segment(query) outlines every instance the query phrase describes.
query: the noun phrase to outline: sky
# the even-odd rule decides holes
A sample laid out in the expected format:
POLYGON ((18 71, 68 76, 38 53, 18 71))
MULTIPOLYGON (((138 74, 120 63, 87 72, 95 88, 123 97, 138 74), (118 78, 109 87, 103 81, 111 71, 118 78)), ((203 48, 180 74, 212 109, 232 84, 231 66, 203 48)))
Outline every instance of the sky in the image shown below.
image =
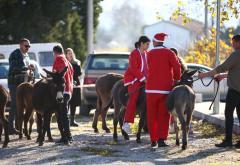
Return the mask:
MULTIPOLYGON (((178 0, 103 0, 100 4, 102 7, 103 11, 100 15, 99 19, 99 23, 97 33, 97 43, 95 46, 96 49, 103 49, 122 47, 127 47, 131 49, 133 44, 141 33, 141 31, 145 25, 150 25, 156 23, 160 21, 157 17, 158 14, 163 20, 169 20, 172 14, 177 8, 178 0), (138 16, 140 21, 136 22, 133 16, 133 12, 139 12, 135 14, 138 20, 138 16), (132 7, 131 11, 122 10, 126 9, 126 4, 132 7), (129 19, 133 19, 128 24, 123 25, 125 20, 126 23, 129 19), (116 24, 117 20, 122 22, 116 24), (140 12, 137 11, 136 8, 140 10, 140 12), (126 27, 118 27, 122 25, 126 27), (135 28, 135 32, 131 30, 135 28), (137 22, 140 26, 142 27, 137 26, 137 22), (125 34, 122 33, 124 30, 125 34)), ((192 0, 183 0, 184 9, 190 18, 195 19, 199 21, 204 22, 204 5, 203 0, 195 0, 195 2, 192 0)), ((238 22, 236 19, 232 19, 231 21, 225 22, 225 26, 237 26, 238 22)), ((213 24, 209 13, 209 25, 213 24)), ((213 19, 216 20, 216 18, 213 19)))
MULTIPOLYGON (((128 3, 133 6, 138 7, 142 12, 144 17, 143 18, 148 25, 151 24, 155 23, 159 21, 157 18, 157 12, 159 12, 159 15, 165 20, 169 20, 170 17, 173 11, 176 9, 178 0, 106 0, 102 1, 100 5, 101 5, 103 9, 103 13, 101 14, 99 19, 100 21, 99 27, 108 28, 111 26, 112 19, 111 14, 112 13, 114 8, 120 7, 123 3, 128 3)), ((185 6, 184 7, 191 18, 196 19, 202 22, 204 22, 204 6, 203 2, 199 0, 191 4, 192 0, 183 0, 183 2, 185 6), (192 5, 187 5, 190 4, 192 5)), ((232 19, 232 20, 225 23, 225 26, 235 26, 237 25, 237 21, 236 19, 232 19)), ((209 16, 209 23, 211 22, 210 15, 209 16)))

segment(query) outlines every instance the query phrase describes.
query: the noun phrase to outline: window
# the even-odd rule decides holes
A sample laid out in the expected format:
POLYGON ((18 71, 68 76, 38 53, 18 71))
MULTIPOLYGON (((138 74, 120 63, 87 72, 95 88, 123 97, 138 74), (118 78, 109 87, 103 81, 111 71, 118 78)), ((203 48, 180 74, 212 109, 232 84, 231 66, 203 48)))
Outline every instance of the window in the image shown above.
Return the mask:
POLYGON ((30 59, 36 61, 37 61, 35 53, 31 52, 28 53, 30 59))
POLYGON ((44 66, 42 67, 47 66, 52 66, 53 64, 53 60, 54 60, 53 56, 53 52, 51 51, 47 52, 39 52, 39 60, 40 66, 44 66))
POLYGON ((6 79, 8 77, 9 65, 8 63, 0 63, 0 79, 6 79))
POLYGON ((115 55, 108 54, 104 54, 102 55, 97 55, 93 56, 93 57, 90 61, 89 69, 98 70, 98 69, 105 70, 126 70, 128 66, 128 55, 114 54, 115 55))

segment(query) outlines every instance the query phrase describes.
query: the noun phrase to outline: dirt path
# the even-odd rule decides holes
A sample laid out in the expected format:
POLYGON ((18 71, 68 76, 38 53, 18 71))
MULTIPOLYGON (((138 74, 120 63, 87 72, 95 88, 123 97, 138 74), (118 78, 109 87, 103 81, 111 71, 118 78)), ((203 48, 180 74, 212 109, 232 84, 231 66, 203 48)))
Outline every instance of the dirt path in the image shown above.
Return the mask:
MULTIPOLYGON (((44 146, 40 147, 35 143, 36 139, 36 129, 32 135, 32 140, 29 141, 25 138, 19 141, 17 136, 11 136, 11 141, 8 148, 4 149, 0 149, 0 165, 23 164, 100 164, 169 164, 240 164, 239 150, 234 149, 220 149, 215 147, 214 144, 220 141, 223 130, 210 125, 203 122, 195 121, 193 125, 195 133, 194 136, 189 138, 189 146, 186 151, 182 151, 180 147, 176 147, 175 144, 174 135, 171 134, 168 141, 169 147, 162 149, 158 149, 153 152, 150 148, 149 137, 146 133, 142 137, 142 143, 138 145, 135 141, 135 135, 131 135, 130 141, 125 141, 119 133, 119 142, 117 143, 113 142, 112 138, 112 134, 107 134, 101 131, 99 135, 94 133, 91 127, 91 118, 82 118, 78 119, 80 124, 80 128, 72 128, 75 142, 69 146, 62 146, 49 142, 44 143, 44 146)), ((52 128, 53 138, 58 140, 59 136, 56 123, 53 123, 52 128)), ((108 125, 112 126, 112 121, 108 121, 108 125)))

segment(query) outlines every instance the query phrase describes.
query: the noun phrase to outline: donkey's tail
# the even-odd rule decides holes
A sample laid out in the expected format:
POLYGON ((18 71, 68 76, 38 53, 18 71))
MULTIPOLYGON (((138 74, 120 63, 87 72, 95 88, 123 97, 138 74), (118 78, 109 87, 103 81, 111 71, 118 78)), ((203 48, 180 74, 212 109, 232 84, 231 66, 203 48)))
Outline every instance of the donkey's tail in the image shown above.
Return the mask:
POLYGON ((172 111, 174 108, 174 98, 172 94, 169 94, 167 100, 167 105, 168 111, 172 111))
POLYGON ((111 97, 109 101, 107 103, 105 107, 103 107, 103 110, 107 110, 113 103, 113 97, 111 97))

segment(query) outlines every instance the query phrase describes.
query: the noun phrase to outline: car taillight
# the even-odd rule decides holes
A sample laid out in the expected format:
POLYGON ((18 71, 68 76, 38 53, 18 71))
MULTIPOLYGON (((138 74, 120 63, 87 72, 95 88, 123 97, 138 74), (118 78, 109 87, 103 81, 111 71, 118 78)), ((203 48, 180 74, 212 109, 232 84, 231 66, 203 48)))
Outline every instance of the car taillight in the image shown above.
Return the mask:
POLYGON ((96 78, 85 77, 84 80, 84 84, 95 84, 96 80, 96 78))

